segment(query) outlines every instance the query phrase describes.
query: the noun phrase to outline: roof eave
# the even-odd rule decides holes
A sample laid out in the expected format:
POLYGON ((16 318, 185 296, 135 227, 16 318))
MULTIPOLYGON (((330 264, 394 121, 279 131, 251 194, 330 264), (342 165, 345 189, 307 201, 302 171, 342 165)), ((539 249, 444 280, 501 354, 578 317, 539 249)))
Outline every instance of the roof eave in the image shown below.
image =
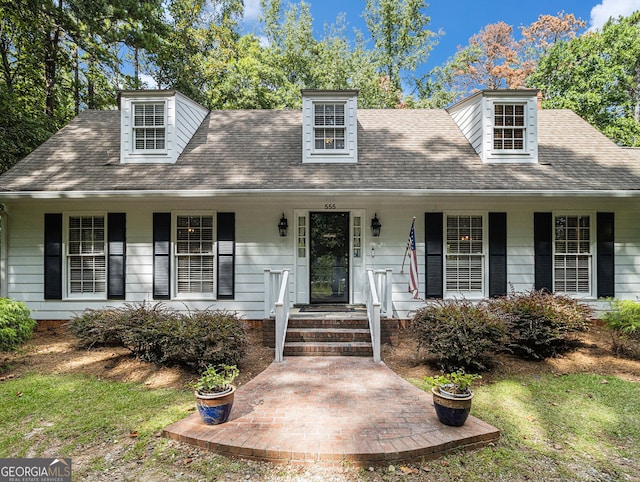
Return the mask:
POLYGON ((469 190, 421 189, 372 189, 320 189, 316 190, 302 189, 228 189, 194 190, 116 190, 94 191, 12 191, 0 192, 0 200, 49 199, 66 199, 107 198, 116 196, 120 199, 125 198, 153 197, 160 198, 188 198, 221 197, 243 195, 261 196, 270 195, 303 195, 307 196, 350 195, 362 196, 373 195, 405 196, 409 197, 428 196, 451 197, 461 196, 482 197, 526 197, 530 196, 553 197, 597 197, 630 198, 640 197, 640 190, 469 190))

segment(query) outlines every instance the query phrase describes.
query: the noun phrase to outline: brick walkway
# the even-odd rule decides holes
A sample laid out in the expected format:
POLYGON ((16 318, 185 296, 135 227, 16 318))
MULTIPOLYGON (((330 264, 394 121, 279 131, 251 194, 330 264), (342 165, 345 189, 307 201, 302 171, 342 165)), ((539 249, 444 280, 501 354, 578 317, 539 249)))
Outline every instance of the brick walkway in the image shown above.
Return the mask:
POLYGON ((499 439, 499 430, 471 416, 463 427, 454 428, 443 425, 436 418, 431 394, 421 391, 402 379, 382 363, 376 365, 370 358, 348 357, 287 357, 283 363, 270 365, 266 370, 237 390, 230 421, 222 425, 208 426, 201 422, 197 412, 164 429, 163 436, 202 447, 220 454, 274 462, 338 462, 347 460, 356 465, 363 465, 405 461, 422 458, 434 458, 457 448, 477 448, 499 439))

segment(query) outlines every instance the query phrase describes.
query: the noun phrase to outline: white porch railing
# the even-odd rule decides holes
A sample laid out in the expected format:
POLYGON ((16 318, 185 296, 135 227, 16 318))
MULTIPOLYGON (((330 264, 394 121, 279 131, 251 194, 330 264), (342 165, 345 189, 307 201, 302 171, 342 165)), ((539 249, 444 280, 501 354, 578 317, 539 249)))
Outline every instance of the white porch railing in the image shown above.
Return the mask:
POLYGON ((273 312, 275 316, 275 362, 282 362, 283 358, 284 345, 289 317, 289 270, 275 270, 265 269, 265 318, 270 318, 273 312))
POLYGON ((380 325, 381 311, 381 303, 379 299, 374 270, 367 270, 367 277, 366 288, 367 300, 366 304, 370 330, 371 334, 373 354, 373 361, 377 363, 381 361, 381 351, 380 347, 381 341, 381 329, 380 325))
POLYGON ((374 282, 380 303, 381 303, 381 316, 385 318, 393 318, 392 285, 392 268, 387 268, 383 270, 372 270, 374 278, 374 282))

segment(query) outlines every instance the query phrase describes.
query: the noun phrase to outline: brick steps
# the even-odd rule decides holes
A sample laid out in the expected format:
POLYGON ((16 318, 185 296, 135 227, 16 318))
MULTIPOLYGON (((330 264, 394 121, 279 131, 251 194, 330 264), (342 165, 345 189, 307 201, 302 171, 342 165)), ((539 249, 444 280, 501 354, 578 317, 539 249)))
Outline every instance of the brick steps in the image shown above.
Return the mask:
POLYGON ((356 356, 369 357, 373 356, 372 346, 370 342, 286 342, 284 349, 284 356, 356 356))
POLYGON ((356 356, 369 357, 373 356, 373 352, 368 320, 361 317, 340 317, 339 312, 329 317, 322 315, 310 316, 300 315, 290 318, 288 326, 284 349, 284 356, 356 356))
POLYGON ((337 319, 317 318, 308 318, 290 317, 288 324, 288 329, 298 329, 311 328, 315 329, 328 328, 360 329, 369 329, 369 324, 368 319, 364 318, 337 319))
MULTIPOLYGON (((292 313, 288 323, 287 342, 295 342, 304 341, 299 337, 303 335, 305 341, 321 341, 311 339, 315 335, 308 335, 307 330, 323 331, 328 330, 341 330, 345 329, 352 330, 369 330, 369 322, 365 315, 350 313, 350 316, 341 317, 339 313, 292 313), (306 331, 304 335, 294 332, 301 329, 306 331)), ((399 321, 395 319, 382 319, 381 324, 381 340, 383 344, 397 345, 399 341, 399 321)), ((271 318, 261 321, 263 346, 275 348, 275 320, 271 318)), ((360 341, 360 335, 354 335, 349 338, 334 338, 345 336, 330 334, 336 332, 328 331, 329 335, 317 335, 330 337, 322 341, 360 341)), ((371 341, 368 335, 366 341, 371 341)))
POLYGON ((346 328, 290 328, 287 332, 287 342, 340 342, 344 343, 361 342, 370 342, 371 338, 369 329, 362 329, 358 328, 354 329, 346 328))

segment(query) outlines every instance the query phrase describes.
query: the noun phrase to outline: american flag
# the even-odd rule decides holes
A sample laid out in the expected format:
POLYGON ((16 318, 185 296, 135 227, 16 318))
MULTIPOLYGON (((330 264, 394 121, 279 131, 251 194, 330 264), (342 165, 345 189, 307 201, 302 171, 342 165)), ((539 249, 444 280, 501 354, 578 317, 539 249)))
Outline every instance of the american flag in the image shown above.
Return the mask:
POLYGON ((415 223, 415 217, 412 222, 412 223, 408 240, 407 251, 410 251, 410 274, 408 288, 408 292, 413 294, 413 299, 418 299, 419 293, 419 289, 418 272, 416 248, 414 225, 415 223))

